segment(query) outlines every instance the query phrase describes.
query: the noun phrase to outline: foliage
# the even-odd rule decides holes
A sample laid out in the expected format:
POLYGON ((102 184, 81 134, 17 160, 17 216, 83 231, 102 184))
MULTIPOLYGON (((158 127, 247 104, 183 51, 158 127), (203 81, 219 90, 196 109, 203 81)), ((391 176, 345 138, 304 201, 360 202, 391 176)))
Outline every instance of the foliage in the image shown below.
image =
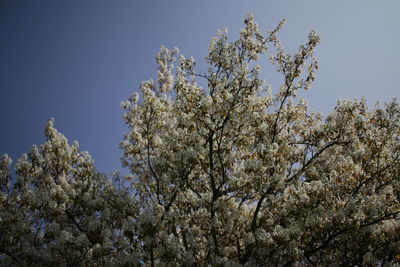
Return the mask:
POLYGON ((125 120, 130 130, 121 144, 124 154, 122 162, 132 173, 126 177, 106 177, 97 172, 89 155, 80 151, 76 142, 70 146, 64 136, 57 132, 50 119, 46 129, 47 142, 39 148, 35 147, 17 162, 15 183, 10 170, 11 161, 5 154, 0 163, 0 263, 7 265, 35 264, 54 265, 202 266, 325 265, 394 265, 400 262, 400 108, 396 100, 370 111, 364 99, 353 101, 339 101, 334 111, 325 118, 309 109, 305 100, 297 98, 298 90, 309 90, 319 64, 312 54, 320 39, 313 30, 295 55, 287 55, 276 34, 284 27, 284 20, 264 37, 250 13, 238 40, 229 42, 226 31, 221 31, 211 42, 206 60, 210 67, 205 73, 195 72, 195 61, 163 47, 157 57, 158 78, 142 83, 140 96, 135 94, 123 104, 125 120), (260 77, 261 67, 256 64, 271 46, 275 51, 270 60, 284 79, 275 95, 260 77), (198 85, 202 79, 207 83, 207 90, 198 85), (177 67, 172 64, 179 55, 177 67))

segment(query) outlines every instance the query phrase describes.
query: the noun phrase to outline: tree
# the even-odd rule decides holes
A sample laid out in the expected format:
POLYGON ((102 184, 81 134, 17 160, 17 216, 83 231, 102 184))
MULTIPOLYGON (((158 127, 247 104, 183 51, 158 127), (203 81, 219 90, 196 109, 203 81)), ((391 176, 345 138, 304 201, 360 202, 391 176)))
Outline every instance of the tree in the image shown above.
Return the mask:
POLYGON ((194 60, 180 55, 177 49, 170 51, 163 47, 157 57, 158 78, 141 83, 140 94, 135 94, 121 106, 125 109, 124 118, 130 130, 121 144, 124 154, 122 162, 131 172, 130 176, 108 178, 96 172, 88 155, 79 151, 77 144, 69 146, 65 138, 55 130, 51 120, 46 129, 47 143, 19 159, 16 168, 16 183, 11 185, 10 159, 5 155, 0 164, 1 189, 0 252, 2 263, 88 264, 92 265, 201 266, 328 265, 394 265, 400 262, 400 108, 396 100, 370 111, 364 99, 339 102, 332 113, 325 117, 310 110, 305 100, 298 99, 297 91, 310 89, 318 64, 313 54, 320 37, 312 30, 307 41, 294 56, 286 53, 277 36, 284 25, 283 21, 265 36, 261 35, 253 16, 248 14, 238 40, 230 42, 226 31, 221 31, 211 42, 206 60, 210 67, 205 73, 196 72, 194 60), (282 86, 274 94, 260 77, 261 67, 256 64, 270 46, 276 50, 270 59, 283 78, 282 86), (200 87, 201 79, 207 83, 207 89, 200 87), (177 68, 173 64, 179 54, 177 68))

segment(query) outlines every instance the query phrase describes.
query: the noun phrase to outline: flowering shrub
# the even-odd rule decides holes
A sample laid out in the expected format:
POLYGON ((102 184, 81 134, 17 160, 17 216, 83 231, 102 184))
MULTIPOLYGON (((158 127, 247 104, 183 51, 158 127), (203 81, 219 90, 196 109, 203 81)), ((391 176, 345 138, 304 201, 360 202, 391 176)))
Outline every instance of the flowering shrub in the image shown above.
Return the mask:
POLYGON ((158 79, 142 82, 140 92, 121 104, 125 112, 124 118, 130 130, 121 144, 124 165, 132 174, 124 178, 119 175, 109 178, 96 172, 89 154, 80 151, 77 143, 70 145, 49 120, 46 130, 47 142, 39 148, 34 146, 28 155, 23 155, 16 165, 15 184, 10 169, 11 160, 5 155, 0 162, 0 260, 2 264, 91 265, 202 266, 329 265, 400 265, 400 108, 396 100, 370 111, 364 99, 339 102, 333 112, 325 118, 309 110, 306 101, 297 97, 298 90, 309 90, 319 64, 313 54, 320 37, 312 30, 305 44, 293 55, 287 54, 277 35, 284 25, 283 21, 265 36, 261 34, 252 15, 248 14, 238 40, 230 42, 226 31, 220 31, 211 42, 206 60, 210 67, 205 73, 196 71, 194 59, 182 57, 177 49, 171 51, 163 47, 157 57, 158 79), (282 86, 274 94, 260 77, 261 67, 255 63, 270 49, 274 51, 270 59, 283 78, 282 86), (201 79, 207 83, 206 89, 198 85, 201 79))

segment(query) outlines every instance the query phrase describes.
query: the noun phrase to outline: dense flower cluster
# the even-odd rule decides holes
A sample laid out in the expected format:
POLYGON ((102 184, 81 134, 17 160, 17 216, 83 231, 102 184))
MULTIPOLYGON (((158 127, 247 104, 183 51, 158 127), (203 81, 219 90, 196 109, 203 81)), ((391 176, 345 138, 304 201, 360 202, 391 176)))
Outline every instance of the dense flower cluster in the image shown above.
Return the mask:
POLYGON ((129 168, 131 175, 124 177, 118 174, 108 178, 96 172, 89 154, 80 151, 77 142, 70 146, 64 136, 57 132, 50 119, 46 129, 47 142, 39 148, 34 146, 28 155, 23 155, 16 165, 16 181, 10 171, 11 159, 6 155, 0 160, 0 263, 20 265, 30 263, 54 265, 201 266, 245 266, 286 265, 300 266, 347 265, 388 266, 400 264, 400 106, 396 100, 370 111, 364 99, 338 102, 334 111, 325 118, 309 109, 305 100, 296 98, 298 90, 309 90, 319 64, 313 54, 320 37, 312 30, 305 44, 293 55, 287 54, 277 35, 284 25, 283 21, 265 36, 261 34, 253 16, 248 14, 238 40, 230 42, 226 31, 220 31, 211 42, 206 60, 209 65, 207 72, 196 72, 194 59, 182 57, 177 49, 171 51, 163 46, 157 57, 158 78, 141 83, 140 92, 121 104, 129 130, 121 144, 124 166, 129 168), (274 93, 260 77, 261 67, 255 63, 269 50, 275 50, 270 59, 283 78, 282 86, 274 93), (208 84, 206 90, 198 85, 201 78, 208 84))

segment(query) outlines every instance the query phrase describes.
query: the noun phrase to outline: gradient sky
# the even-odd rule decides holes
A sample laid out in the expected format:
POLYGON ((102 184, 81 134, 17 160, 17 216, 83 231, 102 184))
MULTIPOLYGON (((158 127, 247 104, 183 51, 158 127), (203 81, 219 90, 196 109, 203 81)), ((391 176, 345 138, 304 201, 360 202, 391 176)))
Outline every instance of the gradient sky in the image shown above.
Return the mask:
MULTIPOLYGON (((197 1, 181 0, 159 1, 41 0, 0 0, 0 154, 7 153, 15 160, 23 153, 29 152, 31 145, 45 142, 44 128, 48 118, 55 117, 56 126, 70 141, 78 139, 82 150, 88 150, 95 160, 95 164, 99 170, 108 173, 115 169, 121 169, 119 143, 127 130, 122 119, 120 102, 127 99, 132 92, 137 91, 141 81, 154 77, 156 67, 154 58, 162 44, 170 48, 177 46, 186 57, 193 56, 198 62, 198 67, 204 69, 204 58, 210 38, 215 35, 216 30, 227 27, 233 39, 237 37, 246 14, 252 10, 262 31, 275 27, 281 19, 287 18, 288 22, 280 37, 289 52, 296 52, 299 44, 304 43, 310 30, 315 29, 321 37, 321 43, 315 52, 320 64, 316 83, 305 95, 313 109, 327 113, 333 108, 337 100, 365 96, 371 107, 377 101, 384 102, 400 95, 400 90, 397 83, 400 76, 400 1, 350 0, 323 1, 319 0, 275 0, 226 1, 218 0, 197 1)), ((266 81, 275 85, 281 76, 276 73, 267 71, 266 81)))

